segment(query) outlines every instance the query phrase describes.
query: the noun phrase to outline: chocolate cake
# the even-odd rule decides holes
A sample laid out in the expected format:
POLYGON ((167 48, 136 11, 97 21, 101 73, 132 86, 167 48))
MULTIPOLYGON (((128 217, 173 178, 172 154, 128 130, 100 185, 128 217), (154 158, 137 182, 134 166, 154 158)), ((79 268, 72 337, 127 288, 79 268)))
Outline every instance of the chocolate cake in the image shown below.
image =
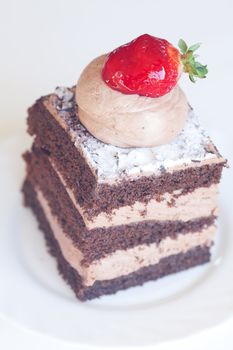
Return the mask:
MULTIPOLYGON (((23 155, 27 165, 27 173, 23 188, 25 204, 32 209, 44 234, 50 253, 56 258, 59 271, 80 300, 87 300, 146 282, 179 271, 208 262, 211 256, 210 250, 216 229, 215 222, 218 214, 217 203, 218 186, 225 161, 201 126, 192 108, 187 103, 187 115, 182 129, 170 142, 149 147, 119 145, 98 139, 94 131, 85 124, 77 96, 82 87, 82 76, 76 87, 68 88, 57 87, 54 93, 41 98, 29 109, 28 124, 28 131, 34 138, 32 149, 23 155)), ((105 84, 110 93, 123 94, 110 88, 105 84)))

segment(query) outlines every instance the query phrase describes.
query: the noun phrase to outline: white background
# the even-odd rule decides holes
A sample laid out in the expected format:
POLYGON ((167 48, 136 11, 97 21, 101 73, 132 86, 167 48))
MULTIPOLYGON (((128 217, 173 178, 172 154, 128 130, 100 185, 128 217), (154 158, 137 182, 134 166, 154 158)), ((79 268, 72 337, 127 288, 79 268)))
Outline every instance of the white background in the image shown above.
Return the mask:
MULTIPOLYGON (((16 1, 9 0, 0 2, 0 141, 9 135, 23 133, 25 129, 26 109, 36 98, 51 91, 58 85, 74 85, 83 67, 92 59, 144 33, 166 38, 175 45, 181 37, 191 44, 202 41, 203 45, 200 50, 200 62, 208 63, 209 73, 208 79, 192 84, 188 81, 187 77, 182 77, 181 83, 202 121, 221 150, 228 159, 232 158, 232 114, 233 44, 233 2, 229 0, 213 1, 189 0, 117 0, 66 0, 16 1)), ((2 349, 41 349, 68 349, 68 346, 19 328, 0 318, 0 345, 2 349)), ((156 349, 208 349, 221 349, 225 347, 229 349, 233 347, 233 319, 215 329, 204 332, 194 337, 158 347, 156 349)))

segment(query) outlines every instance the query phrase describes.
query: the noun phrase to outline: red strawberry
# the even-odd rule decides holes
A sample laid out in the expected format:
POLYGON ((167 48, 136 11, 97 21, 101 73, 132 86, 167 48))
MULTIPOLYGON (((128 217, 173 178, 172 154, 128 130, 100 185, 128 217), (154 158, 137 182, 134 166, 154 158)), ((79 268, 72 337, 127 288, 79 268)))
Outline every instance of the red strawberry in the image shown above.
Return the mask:
POLYGON ((183 40, 178 41, 181 53, 174 46, 164 39, 144 34, 129 43, 119 47, 109 54, 102 71, 102 77, 108 86, 125 94, 136 94, 151 97, 159 97, 164 95, 173 89, 180 77, 183 64, 183 70, 189 73, 190 78, 193 82, 195 77, 203 78, 207 73, 207 68, 199 63, 195 61, 195 57, 192 53, 201 45, 197 44, 188 48, 183 40))

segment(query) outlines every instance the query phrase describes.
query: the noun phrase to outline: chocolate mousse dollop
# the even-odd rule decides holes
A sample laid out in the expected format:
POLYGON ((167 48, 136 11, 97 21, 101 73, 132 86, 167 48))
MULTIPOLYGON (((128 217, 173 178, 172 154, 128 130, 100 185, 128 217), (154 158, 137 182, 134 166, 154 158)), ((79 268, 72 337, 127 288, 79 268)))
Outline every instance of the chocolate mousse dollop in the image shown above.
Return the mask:
POLYGON ((76 86, 76 100, 78 107, 77 112, 80 120, 90 133, 103 142, 120 147, 153 147, 168 143, 176 137, 181 131, 185 123, 188 112, 188 105, 186 97, 181 88, 177 85, 168 93, 164 96, 155 98, 142 96, 135 94, 124 94, 118 91, 111 89, 102 79, 102 71, 107 55, 103 55, 93 60, 84 70, 81 75, 76 86))

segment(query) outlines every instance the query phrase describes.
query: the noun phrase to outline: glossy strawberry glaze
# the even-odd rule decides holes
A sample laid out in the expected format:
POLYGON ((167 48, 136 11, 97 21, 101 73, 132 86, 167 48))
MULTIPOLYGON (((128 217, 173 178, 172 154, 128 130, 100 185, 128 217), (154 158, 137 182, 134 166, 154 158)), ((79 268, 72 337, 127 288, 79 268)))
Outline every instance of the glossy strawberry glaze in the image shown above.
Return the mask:
POLYGON ((125 94, 136 94, 149 97, 159 97, 164 95, 171 91, 177 83, 181 73, 180 64, 180 52, 166 40, 154 37, 147 34, 144 34, 129 43, 119 47, 109 54, 102 70, 102 77, 106 84, 111 88, 125 94))

